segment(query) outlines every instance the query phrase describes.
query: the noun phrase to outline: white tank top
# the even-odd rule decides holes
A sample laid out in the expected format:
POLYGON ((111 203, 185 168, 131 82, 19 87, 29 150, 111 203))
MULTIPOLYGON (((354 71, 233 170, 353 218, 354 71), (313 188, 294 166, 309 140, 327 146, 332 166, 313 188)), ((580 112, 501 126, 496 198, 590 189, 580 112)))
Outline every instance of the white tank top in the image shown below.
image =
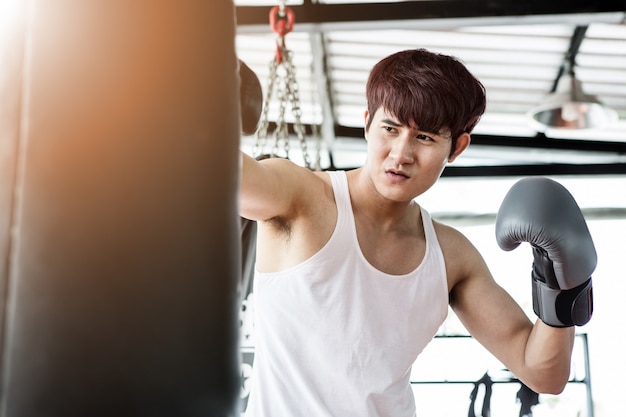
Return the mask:
POLYGON ((367 261, 359 247, 345 171, 329 172, 338 210, 337 223, 329 241, 314 255, 300 264, 279 272, 267 273, 256 272, 254 283, 254 318, 255 352, 250 396, 246 413, 247 417, 414 417, 416 412, 415 402, 409 380, 412 366, 418 355, 434 336, 446 317, 448 310, 448 292, 444 260, 429 214, 421 208, 426 240, 425 258, 414 271, 404 275, 390 275, 375 268, 367 261))

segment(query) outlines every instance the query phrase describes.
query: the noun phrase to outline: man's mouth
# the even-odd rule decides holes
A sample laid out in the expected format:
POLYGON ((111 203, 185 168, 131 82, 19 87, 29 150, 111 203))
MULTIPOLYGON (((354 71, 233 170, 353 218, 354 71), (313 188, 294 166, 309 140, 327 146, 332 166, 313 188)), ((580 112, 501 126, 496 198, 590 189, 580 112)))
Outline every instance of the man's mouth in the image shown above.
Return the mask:
POLYGON ((409 178, 409 175, 405 172, 400 170, 394 169, 388 169, 387 171, 386 169, 386 174, 392 177, 397 178, 409 178))

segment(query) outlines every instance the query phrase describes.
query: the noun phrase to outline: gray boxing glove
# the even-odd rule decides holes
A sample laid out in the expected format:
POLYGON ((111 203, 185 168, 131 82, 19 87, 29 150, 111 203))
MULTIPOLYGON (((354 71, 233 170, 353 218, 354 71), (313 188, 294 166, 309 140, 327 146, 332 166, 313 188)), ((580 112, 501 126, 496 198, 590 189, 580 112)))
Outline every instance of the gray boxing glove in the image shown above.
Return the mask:
POLYGON ((585 220, 578 205, 570 193, 559 183, 547 178, 539 177, 521 179, 509 190, 502 203, 496 219, 496 239, 501 249, 509 251, 515 249, 523 241, 531 244, 534 257, 532 272, 533 302, 534 311, 544 323, 554 327, 582 326, 590 320, 593 310, 593 303, 591 275, 597 265, 597 254, 585 220))

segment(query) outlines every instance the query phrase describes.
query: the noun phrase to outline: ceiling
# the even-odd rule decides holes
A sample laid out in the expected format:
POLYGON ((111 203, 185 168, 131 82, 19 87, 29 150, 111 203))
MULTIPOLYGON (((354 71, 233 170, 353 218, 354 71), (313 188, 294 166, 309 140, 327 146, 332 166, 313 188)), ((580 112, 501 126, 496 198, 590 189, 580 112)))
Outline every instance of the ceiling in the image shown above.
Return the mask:
MULTIPOLYGON (((323 169, 347 169, 361 165, 365 157, 365 142, 363 138, 363 115, 365 108, 365 84, 370 68, 383 57, 401 49, 423 48, 456 56, 483 82, 487 91, 487 111, 475 129, 470 149, 443 173, 448 176, 564 175, 626 174, 626 0, 585 1, 535 0, 526 2, 457 0, 411 1, 307 1, 286 2, 295 17, 292 31, 284 36, 285 45, 292 53, 301 111, 301 122, 307 130, 308 153, 318 155, 323 169), (554 89, 568 53, 574 55, 577 75, 586 93, 595 95, 606 105, 617 111, 619 119, 614 125, 601 129, 536 131, 525 114, 554 89)), ((277 35, 269 25, 270 9, 281 1, 236 0, 237 31, 236 52, 258 74, 267 96, 270 63, 275 57, 277 35)), ((280 115, 277 88, 273 88, 268 103, 269 135, 245 137, 242 146, 254 153, 267 153, 273 148, 272 128, 280 115), (267 137, 267 146, 260 140, 267 137)), ((290 159, 301 159, 301 146, 295 135, 290 136, 290 159)), ((295 123, 298 115, 287 101, 285 121, 295 123)), ((279 65, 277 85, 285 75, 279 65)))

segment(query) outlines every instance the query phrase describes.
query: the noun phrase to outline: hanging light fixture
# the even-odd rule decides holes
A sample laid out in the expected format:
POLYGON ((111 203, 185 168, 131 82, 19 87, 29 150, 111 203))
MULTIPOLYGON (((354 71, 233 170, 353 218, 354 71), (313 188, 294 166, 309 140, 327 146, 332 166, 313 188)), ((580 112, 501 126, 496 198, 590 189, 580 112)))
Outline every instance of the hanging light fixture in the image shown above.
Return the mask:
POLYGON ((602 104, 595 96, 586 94, 583 91, 581 82, 576 78, 572 65, 566 65, 570 67, 560 77, 555 91, 547 96, 541 104, 534 108, 528 113, 533 127, 540 131, 548 129, 582 129, 601 128, 609 125, 617 120, 618 116, 616 111, 602 104))

